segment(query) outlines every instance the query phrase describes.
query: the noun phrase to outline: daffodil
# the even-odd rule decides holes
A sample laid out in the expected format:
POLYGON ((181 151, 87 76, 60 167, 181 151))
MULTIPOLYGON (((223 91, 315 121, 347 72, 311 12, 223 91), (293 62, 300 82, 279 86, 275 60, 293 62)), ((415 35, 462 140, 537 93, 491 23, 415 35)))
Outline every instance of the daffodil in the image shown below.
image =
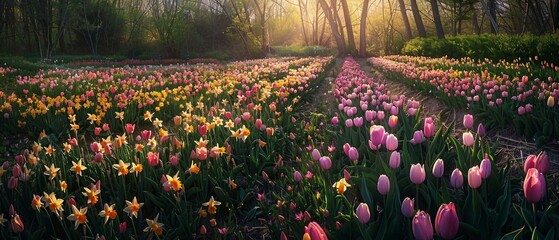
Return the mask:
POLYGON ((120 159, 118 164, 114 164, 112 165, 114 169, 116 169, 118 172, 118 176, 125 175, 127 175, 129 172, 128 168, 130 165, 130 163, 125 163, 121 160, 120 159))
POLYGON ((152 232, 156 235, 158 236, 161 235, 164 229, 163 228, 164 224, 157 222, 159 215, 158 213, 155 218, 153 220, 147 219, 146 220, 148 226, 142 231, 147 232, 152 232))
POLYGON ((97 189, 96 185, 94 185, 90 188, 86 187, 83 188, 85 192, 82 192, 82 195, 87 197, 88 199, 87 203, 90 204, 95 205, 98 201, 98 196, 100 193, 100 189, 97 189))
POLYGON ((73 213, 68 216, 67 219, 75 222, 75 229, 77 229, 80 224, 85 224, 88 222, 86 214, 87 212, 87 208, 82 208, 78 209, 75 205, 71 205, 73 213))
POLYGON ((192 174, 198 174, 200 170, 200 169, 197 165, 196 163, 192 162, 191 163, 191 167, 190 165, 189 172, 192 174))
POLYGON ((72 171, 76 173, 77 175, 82 176, 82 171, 87 169, 88 168, 83 165, 82 164, 82 160, 80 159, 77 163, 73 161, 72 160, 72 165, 73 165, 70 169, 70 171, 72 171))
POLYGON ((105 224, 107 223, 109 219, 113 220, 116 219, 117 215, 117 211, 114 209, 115 205, 115 204, 110 205, 110 207, 106 202, 104 205, 104 209, 99 212, 99 216, 104 217, 105 219, 105 224))
POLYGON ((140 209, 144 204, 145 203, 138 203, 136 197, 134 197, 132 202, 126 200, 127 207, 123 210, 131 216, 138 217, 137 215, 140 209))
POLYGON ((216 205, 217 206, 221 205, 221 202, 217 201, 214 200, 213 196, 211 196, 208 202, 206 202, 201 205, 206 206, 207 206, 209 214, 215 214, 217 209, 216 205))
POLYGON ((183 188, 181 181, 180 182, 178 175, 178 171, 174 176, 166 175, 167 180, 168 181, 164 183, 165 188, 166 187, 171 187, 174 191, 178 191, 183 188))
POLYGON ((334 183, 332 187, 336 188, 337 191, 340 195, 344 193, 344 192, 348 189, 346 188, 351 186, 350 184, 346 182, 345 178, 341 178, 338 182, 334 183))
POLYGON ((50 180, 53 180, 57 175, 60 168, 56 168, 54 164, 52 162, 50 167, 44 166, 46 170, 44 173, 44 175, 46 175, 50 177, 50 180))
POLYGON ((33 194, 33 198, 31 204, 32 208, 37 209, 35 210, 39 210, 42 206, 43 208, 43 202, 41 200, 41 196, 40 196, 33 194))
POLYGON ((135 173, 136 175, 136 176, 143 171, 143 165, 139 163, 140 164, 132 163, 132 166, 130 170, 130 173, 135 173))
POLYGON ((64 201, 63 199, 59 199, 55 196, 54 192, 50 193, 51 194, 44 193, 43 201, 48 205, 50 211, 54 213, 58 216, 59 216, 62 211, 64 211, 64 209, 62 207, 62 205, 64 201))

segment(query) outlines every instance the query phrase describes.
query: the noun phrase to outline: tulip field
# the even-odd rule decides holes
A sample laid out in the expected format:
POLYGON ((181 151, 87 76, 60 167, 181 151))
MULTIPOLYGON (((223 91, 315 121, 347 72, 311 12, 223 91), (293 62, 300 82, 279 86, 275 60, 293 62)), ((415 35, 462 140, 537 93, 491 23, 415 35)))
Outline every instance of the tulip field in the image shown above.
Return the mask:
MULTIPOLYGON (((401 56, 366 59, 371 66, 383 73, 383 77, 373 77, 353 58, 314 57, 302 58, 287 57, 239 61, 230 63, 208 62, 194 64, 148 65, 84 68, 78 65, 42 70, 33 76, 16 76, 9 92, 0 91, 0 136, 4 142, 0 151, 0 239, 312 239, 559 239, 559 218, 557 176, 554 160, 545 148, 522 156, 523 170, 499 161, 498 145, 487 136, 487 129, 513 126, 516 133, 542 146, 556 142, 559 135, 559 67, 547 62, 501 62, 401 56), (424 103, 405 95, 392 94, 390 80, 405 83, 439 100, 449 108, 462 108, 467 112, 460 121, 447 124, 423 113, 424 103)), ((0 70, 0 81, 8 73, 17 74, 18 69, 3 66, 0 70)))

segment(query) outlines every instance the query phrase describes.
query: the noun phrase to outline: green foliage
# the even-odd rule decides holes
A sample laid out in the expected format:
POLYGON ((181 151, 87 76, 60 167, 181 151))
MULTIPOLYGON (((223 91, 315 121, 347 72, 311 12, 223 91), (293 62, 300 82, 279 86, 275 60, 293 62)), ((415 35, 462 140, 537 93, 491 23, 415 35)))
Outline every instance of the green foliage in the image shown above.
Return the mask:
POLYGON ((439 57, 445 56, 458 59, 465 57, 469 57, 478 60, 488 59, 499 60, 513 61, 519 58, 523 61, 525 61, 532 57, 537 56, 541 60, 555 63, 559 62, 559 34, 551 34, 542 36, 526 35, 499 35, 484 34, 480 35, 464 35, 449 37, 444 39, 428 38, 417 38, 410 41, 403 47, 401 54, 418 56, 439 57))

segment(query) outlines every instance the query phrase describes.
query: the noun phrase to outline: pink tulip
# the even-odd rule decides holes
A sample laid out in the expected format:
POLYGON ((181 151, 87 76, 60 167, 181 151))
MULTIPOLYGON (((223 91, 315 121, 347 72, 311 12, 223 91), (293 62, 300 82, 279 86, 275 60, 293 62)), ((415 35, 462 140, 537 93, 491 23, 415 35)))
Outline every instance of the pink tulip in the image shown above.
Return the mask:
POLYGON ((381 144, 384 137, 385 131, 384 127, 380 125, 374 125, 370 127, 370 141, 371 141, 373 145, 377 146, 381 144))
POLYGON ((450 204, 442 204, 439 209, 436 216, 435 223, 435 229, 438 235, 445 239, 453 239, 458 232, 459 228, 459 220, 457 215, 455 206, 453 202, 448 203, 450 204))
POLYGON ((471 114, 467 114, 465 115, 464 115, 463 119, 463 123, 464 127, 469 129, 473 127, 473 116, 471 114))
POLYGON ((536 168, 541 173, 547 173, 549 170, 550 165, 549 158, 545 151, 541 151, 537 156, 535 155, 529 155, 525 161, 524 166, 524 171, 527 172, 531 168, 536 168))
POLYGON ((321 155, 318 149, 313 149, 311 156, 312 156, 313 160, 318 161, 321 157, 321 155))
POLYGON ((98 136, 98 134, 99 136, 102 130, 100 127, 95 127, 94 130, 94 135, 98 136))
POLYGON ((158 165, 159 163, 159 153, 149 152, 148 151, 147 158, 149 165, 153 167, 158 165))
POLYGON ((391 115, 389 118, 388 124, 390 128, 394 129, 397 125, 398 121, 398 116, 394 115, 391 115))
POLYGON ((355 127, 361 127, 363 124, 363 118, 361 117, 357 117, 353 119, 353 123, 355 127))
POLYGON ((134 132, 135 128, 135 124, 132 124, 128 123, 125 125, 125 129, 128 134, 132 134, 134 132))
POLYGON ((295 181, 299 182, 302 181, 303 178, 301 173, 299 171, 295 171, 294 173, 294 177, 293 175, 295 181))
POLYGON ((419 144, 423 142, 424 140, 424 135, 422 131, 418 130, 414 132, 413 139, 411 140, 412 142, 412 144, 419 144))
POLYGON ((473 167, 471 167, 468 171, 468 184, 472 189, 476 189, 480 187, 482 179, 479 167, 477 165, 473 167))
POLYGON ((539 172, 536 168, 530 168, 527 172, 523 186, 525 199, 531 203, 535 203, 541 200, 545 196, 546 192, 546 183, 543 174, 539 172))
POLYGON ((11 220, 10 221, 10 230, 16 234, 18 234, 24 231, 25 227, 23 222, 20 217, 19 214, 15 213, 14 213, 11 220))
POLYGON ((432 236, 434 235, 430 217, 428 213, 426 213, 423 211, 418 211, 414 217, 412 221, 412 231, 415 238, 415 239, 420 240, 430 240, 434 237, 432 236))
POLYGON ((377 184, 377 189, 381 195, 385 195, 389 192, 390 188, 390 183, 389 179, 386 175, 382 174, 381 176, 380 174, 377 184))
POLYGON ((473 134, 470 132, 464 132, 462 136, 463 142, 464 145, 469 147, 474 145, 475 141, 473 134))
POLYGON ((349 156, 349 149, 352 147, 348 144, 350 143, 345 143, 343 146, 344 153, 349 156))
POLYGON ((176 155, 171 155, 169 160, 172 166, 177 166, 179 162, 178 154, 174 154, 176 155))
POLYGON ((336 125, 340 122, 339 121, 337 116, 333 116, 335 117, 332 117, 331 121, 332 125, 336 125))
POLYGON ((389 162, 389 166, 393 169, 396 169, 400 167, 401 156, 399 152, 397 151, 393 151, 391 154, 389 162))
POLYGON ((366 121, 371 122, 374 118, 374 114, 375 112, 370 110, 366 110, 368 111, 365 111, 365 120, 368 120, 366 121))
POLYGON ((402 214, 406 217, 408 218, 413 217, 415 213, 414 206, 414 199, 409 199, 411 198, 407 197, 402 201, 401 210, 402 214))
POLYGON ((478 136, 483 137, 486 135, 486 131, 484 125, 481 123, 478 124, 477 132, 478 136))
POLYGON ((314 222, 310 222, 305 228, 305 234, 308 234, 311 240, 327 240, 328 238, 325 232, 321 226, 317 223, 313 221, 314 222))
POLYGON ((352 119, 346 119, 345 123, 346 127, 350 128, 353 127, 354 124, 353 123, 352 119))
POLYGON ((351 178, 351 174, 346 170, 348 169, 344 169, 343 173, 345 181, 348 182, 349 182, 351 178))
POLYGON ((429 118, 425 118, 424 122, 424 126, 423 133, 426 138, 428 138, 434 135, 435 131, 435 127, 432 118, 428 117, 429 118))
POLYGON ((370 213, 368 205, 365 203, 360 203, 357 208, 356 210, 356 214, 358 219, 362 224, 366 224, 370 219, 371 216, 370 213))
POLYGON ((354 147, 350 147, 349 151, 348 152, 348 156, 351 160, 355 161, 358 160, 359 156, 359 154, 358 150, 354 147))
POLYGON ((492 168, 491 163, 491 162, 488 158, 487 153, 485 157, 481 162, 480 165, 480 172, 482 179, 486 179, 490 176, 492 168))
POLYGON ((412 164, 410 170, 409 175, 410 173, 410 179, 412 183, 417 184, 417 185, 422 183, 425 179, 425 171, 424 166, 418 163, 416 164, 412 164))
POLYGON ((451 186, 455 188, 459 188, 462 187, 463 183, 463 175, 461 171, 457 168, 452 172, 450 179, 451 186))
POLYGON ((324 156, 319 159, 319 163, 321 167, 323 170, 327 170, 331 168, 332 162, 330 158, 326 156, 324 156))
POLYGON ((387 150, 392 151, 396 150, 398 147, 398 140, 395 135, 391 134, 389 134, 386 138, 386 146, 387 150))
POLYGON ((443 176, 444 172, 444 163, 442 159, 437 159, 434 164, 433 167, 432 172, 434 177, 439 178, 443 176))
POLYGON ((141 135, 142 139, 147 140, 151 138, 151 136, 152 132, 149 130, 143 130, 140 135, 141 135))

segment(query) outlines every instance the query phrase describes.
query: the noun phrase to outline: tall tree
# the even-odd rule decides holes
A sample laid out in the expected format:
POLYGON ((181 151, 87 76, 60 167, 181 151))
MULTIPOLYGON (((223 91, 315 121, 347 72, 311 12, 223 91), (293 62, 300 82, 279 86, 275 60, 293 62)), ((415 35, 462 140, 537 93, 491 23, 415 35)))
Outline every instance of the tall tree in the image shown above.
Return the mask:
POLYGON ((416 0, 410 0, 410 4, 414 18, 415 23, 418 31, 418 35, 421 37, 426 37, 427 35, 425 29, 416 0))
POLYGON ((436 27, 437 37, 440 39, 444 38, 444 33, 439 11, 438 4, 437 0, 429 0, 432 10, 433 15, 433 19, 436 27))
POLYGON ((366 36, 367 38, 366 31, 367 19, 369 3, 369 0, 364 0, 362 8, 362 10, 360 22, 360 30, 359 55, 362 57, 366 57, 366 36))
POLYGON ((410 40, 412 37, 412 33, 410 24, 408 18, 404 0, 398 0, 400 12, 401 12, 403 22, 405 27, 406 33, 406 40, 410 40))
POLYGON ((348 4, 347 5, 347 0, 340 0, 341 2, 344 15, 345 23, 348 39, 348 50, 351 54, 356 52, 355 41, 353 30, 351 17, 348 4))
POLYGON ((338 52, 338 56, 342 56, 345 55, 346 51, 344 39, 342 37, 338 29, 338 24, 335 17, 333 15, 333 10, 332 12, 334 6, 330 7, 325 1, 326 0, 318 0, 324 13, 326 18, 328 21, 331 28, 332 33, 334 36, 336 43, 338 52))

